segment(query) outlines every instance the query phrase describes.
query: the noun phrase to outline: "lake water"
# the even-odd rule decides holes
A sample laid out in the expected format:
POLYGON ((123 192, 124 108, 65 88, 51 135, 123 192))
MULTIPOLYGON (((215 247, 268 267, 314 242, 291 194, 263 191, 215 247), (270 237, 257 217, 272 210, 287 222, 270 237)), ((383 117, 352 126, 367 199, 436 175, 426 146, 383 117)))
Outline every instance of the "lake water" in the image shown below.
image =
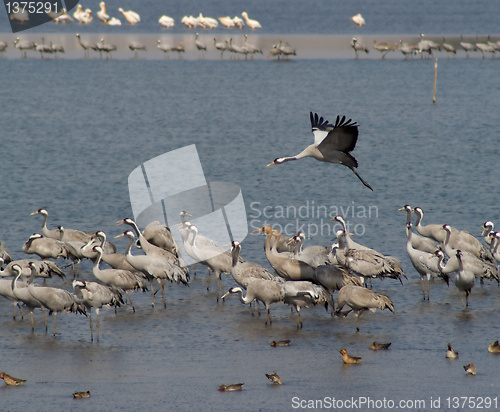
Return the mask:
MULTIPOLYGON (((304 327, 298 331, 288 306, 272 306, 273 324, 265 327, 263 317, 255 317, 233 296, 217 304, 214 285, 206 292, 206 271, 201 268, 188 286, 167 286, 167 309, 150 307, 150 294, 135 293, 136 314, 129 307, 101 310, 101 341, 90 343, 88 318, 71 314, 59 315, 57 338, 44 333, 41 313, 35 312, 36 331, 31 335, 29 319, 12 321, 12 303, 0 299, 0 344, 3 349, 1 370, 28 380, 24 387, 0 387, 2 410, 188 410, 291 410, 309 400, 338 400, 403 401, 414 409, 459 410, 452 397, 497 397, 499 393, 498 375, 500 356, 487 353, 487 346, 499 337, 500 288, 493 282, 475 283, 468 310, 462 310, 461 296, 454 284, 432 283, 430 302, 422 301, 420 281, 406 254, 405 214, 396 210, 407 203, 425 210, 424 223, 447 223, 478 236, 485 221, 500 222, 498 185, 500 148, 498 123, 499 59, 439 56, 436 104, 432 103, 434 59, 373 58, 352 59, 352 52, 345 58, 299 58, 277 63, 261 57, 246 61, 190 58, 109 60, 71 58, 43 61, 35 57, 22 60, 14 53, 0 60, 1 154, 0 236, 16 259, 25 257, 20 248, 32 233, 40 231, 41 218, 28 215, 42 206, 49 211, 49 226, 105 231, 110 238, 124 230, 113 223, 131 215, 127 176, 147 159, 195 143, 207 181, 232 182, 241 187, 250 231, 267 223, 281 226, 287 235, 302 229, 309 237, 307 244, 331 245, 334 234, 329 215, 344 214, 361 243, 401 259, 408 281, 374 280, 373 290, 390 295, 397 312, 364 313, 360 319, 361 331, 356 334, 354 316, 338 319, 319 307, 302 311, 304 327), (334 121, 337 114, 344 114, 360 124, 356 151, 360 175, 375 188, 371 193, 347 168, 306 159, 271 168, 264 167, 277 157, 296 154, 312 141, 309 119, 310 110, 334 121), (364 358, 360 365, 343 366, 339 348, 364 358), (218 392, 218 385, 245 382, 242 392, 218 392), (371 342, 393 342, 390 351, 373 352, 368 349, 371 342), (263 374, 277 371, 285 384, 273 387, 263 374), (448 341, 461 355, 455 362, 444 359, 448 341), (72 400, 73 391, 91 391, 91 399, 72 400), (290 347, 271 348, 271 340, 291 339, 290 347), (474 362, 478 375, 466 376, 462 365, 474 362)), ((480 35, 496 32, 494 2, 479 2, 471 12, 469 2, 461 1, 445 7, 429 1, 419 5, 389 1, 344 3, 319 2, 316 8, 305 2, 255 3, 248 13, 263 22, 263 35, 279 34, 352 36, 357 31, 348 17, 360 11, 370 24, 365 28, 368 35, 394 35, 420 32, 480 35), (344 27, 326 22, 344 14, 348 18, 344 27), (385 9, 392 12, 394 25, 382 24, 385 9), (283 23, 292 13, 299 26, 283 23), (274 15, 279 23, 276 29, 267 19, 274 15), (311 13, 317 21, 298 19, 311 13)), ((182 2, 173 14, 153 2, 144 2, 144 12, 131 2, 122 6, 136 9, 146 16, 198 14, 198 5, 182 2)), ((243 242, 242 257, 269 267, 263 251, 263 238, 251 233, 243 242)), ((204 15, 240 14, 244 6, 208 1, 204 15)), ((122 26, 120 35, 135 31, 153 36, 162 31, 145 20, 143 28, 122 26)), ((49 25, 34 30, 74 37, 74 28, 49 25)), ((71 290, 72 272, 66 268, 67 280, 47 282, 71 290)), ((80 278, 93 280, 90 263, 82 263, 80 278)), ((118 250, 123 250, 127 242, 117 239, 118 250)), ((174 33, 182 36, 185 29, 177 26, 174 33)), ((226 290, 234 283, 224 276, 226 290)), ((102 29, 96 24, 87 33, 102 29)))

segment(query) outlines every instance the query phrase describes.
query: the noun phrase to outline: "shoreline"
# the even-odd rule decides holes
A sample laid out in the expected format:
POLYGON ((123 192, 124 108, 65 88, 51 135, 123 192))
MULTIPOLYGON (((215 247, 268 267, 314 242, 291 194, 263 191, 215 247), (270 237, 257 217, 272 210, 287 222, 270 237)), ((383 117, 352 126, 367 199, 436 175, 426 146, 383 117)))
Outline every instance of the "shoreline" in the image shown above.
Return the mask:
MULTIPOLYGON (((306 34, 283 35, 263 34, 249 34, 247 42, 262 49, 263 54, 247 55, 246 60, 265 60, 271 48, 281 40, 296 50, 296 55, 290 56, 287 60, 304 59, 351 59, 355 58, 351 43, 353 36, 370 51, 369 53, 359 52, 359 59, 382 59, 382 53, 373 48, 374 41, 396 45, 395 51, 387 53, 385 59, 404 59, 399 49, 400 40, 414 45, 420 41, 420 36, 412 34, 388 35, 365 34, 361 35, 328 35, 306 34)), ((171 60, 179 60, 179 53, 170 51, 168 56, 157 47, 158 41, 173 46, 183 42, 185 50, 181 58, 187 60, 220 60, 221 53, 214 46, 214 37, 218 42, 233 39, 233 43, 239 45, 243 44, 243 34, 231 35, 209 34, 203 33, 199 35, 199 40, 207 46, 207 52, 201 52, 196 49, 194 31, 183 34, 124 34, 94 33, 81 35, 82 39, 95 44, 104 38, 106 44, 116 44, 117 50, 112 53, 112 59, 125 60, 134 58, 134 52, 129 49, 130 42, 138 42, 146 46, 147 51, 138 51, 138 60, 164 60, 167 56, 171 60)), ((74 33, 46 33, 26 34, 0 33, 0 40, 9 44, 6 52, 0 55, 4 59, 21 59, 21 52, 14 48, 13 43, 17 36, 22 40, 32 41, 39 44, 43 38, 47 46, 51 41, 64 47, 65 53, 57 53, 57 59, 84 59, 84 52, 74 33)), ((457 49, 456 57, 466 57, 465 51, 460 47, 461 35, 446 35, 446 41, 457 49)), ((487 42, 488 35, 474 36, 463 36, 464 41, 472 43, 487 42)), ((426 35, 425 39, 432 40, 439 44, 443 44, 443 35, 426 35)), ((27 59, 40 59, 39 52, 30 49, 27 53, 27 59)), ((433 54, 434 59, 449 55, 443 49, 433 54)), ((483 58, 480 50, 469 53, 471 58, 483 58)), ((90 50, 90 59, 100 59, 99 52, 90 50)), ((491 41, 500 41, 500 35, 490 35, 491 41)), ((226 50, 223 60, 234 60, 226 50)), ((245 56, 239 55, 237 60, 245 60, 245 56)), ((492 59, 488 54, 485 58, 492 59)), ((48 59, 55 59, 52 55, 48 59)))

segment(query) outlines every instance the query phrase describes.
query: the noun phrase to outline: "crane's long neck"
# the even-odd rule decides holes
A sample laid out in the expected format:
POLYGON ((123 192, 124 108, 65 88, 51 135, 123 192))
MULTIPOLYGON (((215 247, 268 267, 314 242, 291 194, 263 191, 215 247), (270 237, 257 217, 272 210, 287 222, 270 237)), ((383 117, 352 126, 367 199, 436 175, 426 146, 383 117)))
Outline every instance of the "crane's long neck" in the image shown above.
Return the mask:
POLYGON ((493 254, 497 254, 498 253, 498 249, 500 244, 500 238, 495 237, 492 241, 492 245, 494 242, 493 253, 493 254))
POLYGON ((460 269, 460 264, 458 260, 459 259, 455 256, 449 259, 445 266, 444 264, 443 266, 443 262, 444 256, 440 254, 438 262, 438 266, 441 272, 446 274, 454 272, 460 269))
POLYGON ((126 248, 125 253, 126 256, 133 256, 131 252, 132 244, 134 243, 134 239, 133 237, 129 237, 129 242, 126 248))
POLYGON ((413 249, 412 242, 412 229, 410 225, 408 223, 407 228, 407 250, 410 251, 413 249))
POLYGON ((48 215, 44 214, 43 213, 42 229, 42 233, 46 236, 48 237, 47 234, 49 231, 47 227, 47 223, 48 215))
POLYGON ((238 247, 234 247, 232 251, 232 267, 233 267, 237 266, 239 258, 240 252, 240 248, 238 247))
POLYGON ((94 273, 96 272, 100 272, 99 266, 102 259, 102 250, 98 251, 96 251, 97 253, 97 257, 93 262, 93 269, 94 273))
POLYGON ((135 231, 137 236, 140 237, 141 235, 141 233, 136 223, 137 222, 131 221, 129 224, 134 230, 135 231))
POLYGON ((411 209, 406 209, 407 218, 406 223, 407 225, 411 223, 411 209))
POLYGON ((415 224, 416 227, 422 227, 421 223, 422 217, 423 219, 423 214, 419 212, 416 212, 417 216, 417 218, 415 224))
POLYGON ((345 244, 341 234, 340 232, 337 236, 338 245, 339 245, 338 249, 341 250, 345 249, 345 244))
POLYGON ((13 293, 16 293, 14 292, 16 288, 17 281, 21 275, 22 273, 23 272, 18 272, 17 276, 12 280, 11 288, 12 288, 13 293))
POLYGON ((346 230, 346 225, 344 220, 339 214, 337 217, 336 215, 336 220, 341 224, 342 228, 342 230, 346 231, 347 229, 346 230))
POLYGON ((248 294, 247 292, 247 296, 244 297, 241 289, 240 289, 236 292, 238 295, 239 299, 241 303, 246 304, 247 304, 254 300, 253 299, 249 299, 248 294))
POLYGON ((452 233, 448 230, 443 228, 444 231, 445 229, 445 237, 443 241, 443 247, 446 248, 448 247, 451 234, 452 233))

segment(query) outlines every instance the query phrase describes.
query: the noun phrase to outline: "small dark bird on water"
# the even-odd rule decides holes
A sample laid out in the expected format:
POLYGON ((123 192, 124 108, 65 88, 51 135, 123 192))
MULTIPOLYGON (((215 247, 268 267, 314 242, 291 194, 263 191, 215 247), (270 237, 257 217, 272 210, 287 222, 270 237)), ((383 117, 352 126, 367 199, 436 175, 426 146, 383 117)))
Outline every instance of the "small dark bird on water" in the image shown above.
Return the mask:
POLYGON ((446 358, 450 359, 454 359, 459 357, 458 351, 457 353, 452 347, 450 343, 448 343, 448 348, 446 354, 446 358))
POLYGON ((23 385, 26 381, 26 380, 18 378, 16 378, 4 372, 0 372, 0 378, 4 380, 5 384, 12 386, 16 386, 23 385))
POLYGON ((278 374, 277 374, 275 370, 272 374, 265 374, 268 379, 274 384, 281 385, 283 384, 281 379, 278 374))
POLYGON ((277 158, 266 166, 278 165, 289 161, 298 160, 307 157, 311 157, 319 161, 340 164, 349 167, 362 183, 371 190, 374 190, 368 183, 361 178, 356 169, 358 166, 358 161, 349 153, 355 149, 358 137, 358 124, 349 119, 344 116, 337 116, 335 125, 331 124, 326 120, 311 112, 310 117, 312 132, 314 136, 314 143, 305 148, 302 152, 294 156, 277 158))
POLYGON ((73 393, 73 396, 75 399, 88 398, 91 396, 90 391, 85 391, 87 392, 77 392, 73 393))
POLYGON ((472 362, 464 366, 464 369, 467 374, 476 375, 476 369, 472 362))
POLYGON ((349 355, 346 350, 345 348, 341 348, 339 352, 342 354, 342 358, 344 363, 347 364, 357 364, 361 362, 362 358, 349 355))
POLYGON ((238 384, 224 385, 220 385, 219 387, 219 391, 237 391, 242 390, 244 383, 236 383, 238 384))
POLYGON ((375 341, 370 345, 369 349, 374 350, 388 350, 391 344, 392 343, 378 343, 375 341))
POLYGON ((488 352, 493 353, 500 353, 500 345, 498 340, 488 346, 488 352))
POLYGON ((291 342, 290 340, 284 340, 280 341, 272 341, 271 344, 272 347, 276 347, 289 346, 291 342))

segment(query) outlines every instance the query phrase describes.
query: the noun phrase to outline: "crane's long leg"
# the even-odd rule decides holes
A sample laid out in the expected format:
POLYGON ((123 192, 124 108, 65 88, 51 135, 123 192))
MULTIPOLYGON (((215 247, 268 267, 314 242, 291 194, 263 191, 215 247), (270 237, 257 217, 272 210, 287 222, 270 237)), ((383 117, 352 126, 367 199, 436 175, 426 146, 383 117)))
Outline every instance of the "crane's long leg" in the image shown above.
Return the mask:
POLYGON ((300 308, 298 307, 296 307, 297 315, 298 315, 297 322, 297 329, 301 329, 303 326, 302 319, 301 321, 300 308))
POLYGON ((164 303, 164 307, 166 310, 166 302, 164 286, 164 281, 160 279, 157 279, 157 280, 159 284, 162 295, 163 305, 164 303))
POLYGON ((427 299, 429 302, 430 298, 430 281, 431 275, 429 274, 427 274, 427 299))
MULTIPOLYGON (((91 338, 91 342, 93 342, 93 324, 91 314, 91 307, 89 310, 89 320, 90 328, 91 338)), ((96 310, 97 312, 97 309, 96 310)))
POLYGON ((217 287, 217 302, 219 302, 220 290, 220 274, 217 270, 215 273, 214 271, 214 276, 216 281, 217 287))
POLYGON ((45 329, 46 335, 48 331, 48 320, 47 315, 45 311, 44 307, 41 308, 44 318, 45 329))
POLYGON ((96 329, 97 331, 97 342, 99 342, 99 331, 100 327, 99 312, 99 308, 97 308, 95 309, 97 321, 96 329))
POLYGON ((362 178, 358 173, 355 167, 351 167, 351 169, 361 182, 367 187, 371 190, 373 191, 373 188, 364 180, 362 178))
POLYGON ((270 326, 272 324, 272 320, 269 306, 270 305, 266 304, 266 311, 267 313, 265 323, 267 326, 268 322, 270 326))
MULTIPOLYGON (((129 291, 125 291, 125 293, 130 302, 131 305, 134 313, 135 313, 135 307, 132 299, 128 292, 129 291)), ((114 308, 116 309, 116 307, 114 308)), ((116 312, 116 310, 114 311, 116 312)))
POLYGON ((21 318, 23 321, 23 314, 20 304, 19 306, 19 302, 14 302, 14 309, 13 320, 16 320, 16 316, 17 310, 16 308, 19 308, 20 316, 21 314, 21 318))
POLYGON ((31 321, 32 333, 34 333, 34 309, 31 309, 30 311, 31 317, 31 321))
POLYGON ((423 296, 423 300, 425 300, 425 289, 424 278, 425 277, 421 276, 421 284, 423 296))
POLYGON ((153 279, 151 279, 150 282, 151 292, 152 300, 152 304, 153 308, 155 304, 154 300, 155 302, 155 297, 154 288, 153 279))
POLYGON ((207 291, 209 290, 210 286, 210 269, 211 268, 207 267, 207 291))
POLYGON ((53 335, 55 338, 56 334, 56 328, 57 316, 57 312, 54 312, 54 330, 53 335))

